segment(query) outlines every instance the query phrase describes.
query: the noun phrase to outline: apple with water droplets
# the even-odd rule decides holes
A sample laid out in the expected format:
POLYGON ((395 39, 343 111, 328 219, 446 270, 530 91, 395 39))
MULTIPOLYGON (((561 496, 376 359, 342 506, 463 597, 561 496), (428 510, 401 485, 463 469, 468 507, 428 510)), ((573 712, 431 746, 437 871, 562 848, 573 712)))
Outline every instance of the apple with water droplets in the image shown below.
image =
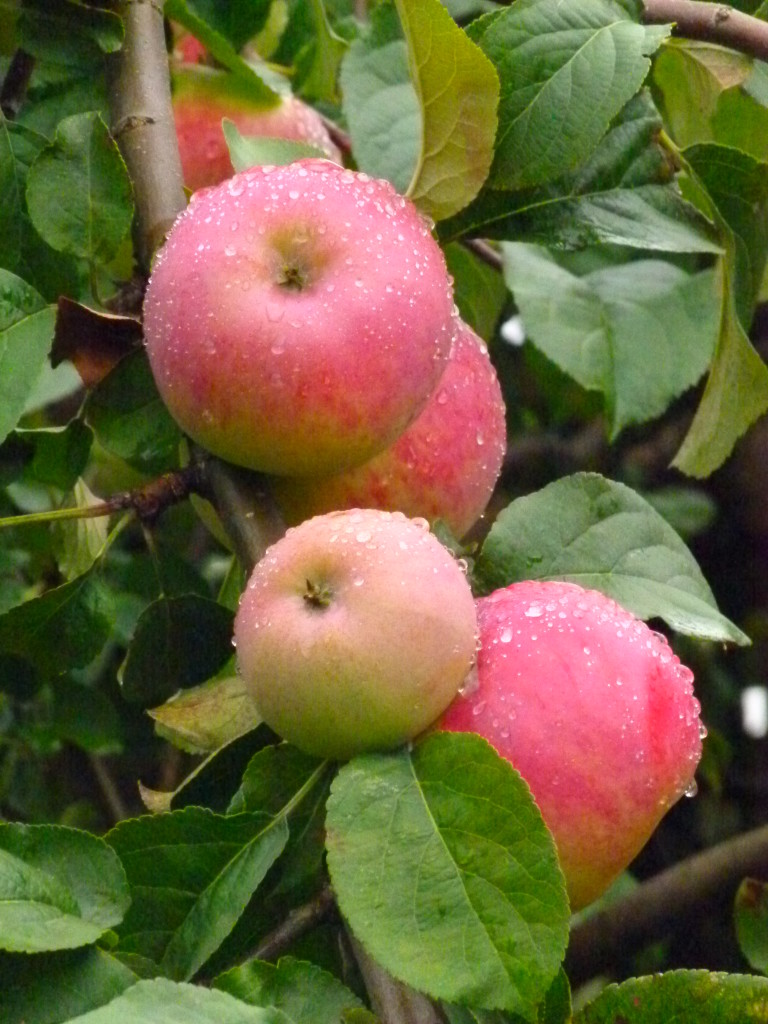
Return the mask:
POLYGON ((477 685, 460 693, 439 721, 440 730, 478 732, 517 768, 527 782, 556 843, 573 910, 592 902, 636 856, 670 806, 691 787, 701 751, 703 729, 689 669, 680 663, 665 638, 603 594, 568 583, 528 581, 511 585, 477 601, 480 646, 477 665, 477 685))
POLYGON ((444 521, 458 538, 463 536, 484 512, 500 471, 506 444, 505 410, 501 389, 485 344, 469 325, 459 320, 447 367, 422 413, 390 447, 363 465, 323 478, 278 478, 273 489, 289 524, 332 510, 366 506, 399 511, 409 515, 444 521))
POLYGON ((236 175, 220 185, 197 192, 174 225, 155 262, 144 303, 144 330, 148 355, 160 394, 179 425, 198 443, 220 457, 252 469, 284 475, 327 475, 367 461, 394 441, 421 412, 437 384, 448 360, 455 328, 452 288, 442 253, 419 210, 387 183, 319 159, 305 159, 283 167, 258 167, 236 175))
POLYGON ((315 147, 329 159, 341 164, 341 154, 333 142, 319 114, 312 108, 291 94, 283 95, 275 106, 266 106, 253 96, 247 82, 226 71, 193 63, 172 64, 171 75, 174 118, 185 186, 192 191, 219 183, 234 174, 222 126, 222 118, 230 119, 244 136, 270 137, 301 142, 315 147))
POLYGON ((476 655, 477 620, 471 589, 460 565, 429 531, 427 522, 380 510, 352 510, 316 517, 293 529, 269 549, 253 571, 236 615, 234 635, 239 669, 266 724, 308 754, 343 760, 363 752, 395 748, 418 735, 447 707, 470 672, 476 655))

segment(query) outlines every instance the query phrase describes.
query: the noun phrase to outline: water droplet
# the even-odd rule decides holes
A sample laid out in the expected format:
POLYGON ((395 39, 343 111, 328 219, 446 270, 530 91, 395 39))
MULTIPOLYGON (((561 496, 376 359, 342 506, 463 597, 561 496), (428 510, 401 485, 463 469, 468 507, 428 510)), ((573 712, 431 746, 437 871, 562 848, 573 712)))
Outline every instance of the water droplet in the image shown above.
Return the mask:
POLYGON ((692 798, 696 796, 698 792, 698 785, 694 777, 688 785, 684 791, 684 796, 687 798, 692 798))

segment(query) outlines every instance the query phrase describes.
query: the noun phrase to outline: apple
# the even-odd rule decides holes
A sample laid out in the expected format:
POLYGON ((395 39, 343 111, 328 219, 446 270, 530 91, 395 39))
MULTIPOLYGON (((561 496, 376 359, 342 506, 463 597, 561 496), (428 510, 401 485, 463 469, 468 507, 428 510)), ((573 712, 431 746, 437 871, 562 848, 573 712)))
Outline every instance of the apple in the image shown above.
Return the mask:
POLYGON ((161 395, 180 426, 198 443, 220 457, 252 469, 287 475, 330 474, 368 460, 395 440, 421 411, 439 380, 449 356, 455 325, 451 284, 442 253, 416 207, 385 182, 320 159, 306 159, 281 167, 256 167, 194 194, 187 209, 177 220, 156 259, 144 303, 144 327, 148 356, 161 395))
POLYGON ((681 664, 664 638, 603 594, 565 582, 528 582, 514 584, 477 601, 480 644, 476 687, 459 694, 439 722, 440 730, 477 732, 517 768, 527 783, 555 840, 573 909, 581 908, 598 897, 639 852, 666 811, 691 786, 701 751, 700 707, 693 695, 691 670, 681 664))
POLYGON ((308 754, 343 760, 362 752, 395 748, 421 733, 446 708, 472 668, 476 652, 476 612, 469 584, 459 564, 428 530, 427 522, 380 510, 350 510, 313 518, 293 529, 271 547, 253 571, 236 615, 234 633, 239 669, 266 724, 308 754))
POLYGON ((291 95, 282 96, 277 106, 269 107, 254 99, 246 84, 231 73, 196 63, 181 63, 172 67, 173 111, 185 185, 192 191, 222 182, 234 173, 222 127, 222 118, 231 119, 243 135, 272 137, 302 142, 314 146, 332 160, 341 164, 341 154, 332 141, 320 115, 311 107, 291 95))
POLYGON ((362 465, 325 478, 281 478, 275 482, 274 491, 289 524, 336 509, 371 507, 401 511, 407 515, 424 517, 431 521, 442 518, 457 537, 462 537, 484 512, 500 471, 506 444, 505 410, 499 383, 484 341, 460 319, 447 366, 429 401, 417 419, 389 448, 362 465))

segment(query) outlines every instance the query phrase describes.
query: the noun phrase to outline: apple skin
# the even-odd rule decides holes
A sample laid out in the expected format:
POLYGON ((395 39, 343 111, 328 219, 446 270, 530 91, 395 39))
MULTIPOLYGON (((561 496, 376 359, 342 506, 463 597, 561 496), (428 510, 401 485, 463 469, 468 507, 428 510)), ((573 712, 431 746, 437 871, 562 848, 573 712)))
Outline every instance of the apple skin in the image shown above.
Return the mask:
POLYGON ((427 522, 379 510, 348 510, 314 518, 293 529, 269 549, 252 574, 235 619, 235 639, 239 669, 266 724, 308 754, 343 760, 362 752, 392 749, 421 733, 447 707, 473 666, 476 652, 476 611, 469 584, 458 563, 428 530, 427 522))
POLYGON ((282 167, 256 167, 194 194, 186 211, 177 220, 155 262, 144 303, 144 330, 149 359, 159 391, 174 418, 195 441, 224 459, 252 469, 287 475, 329 474, 368 460, 395 440, 420 412, 437 384, 449 356, 455 325, 451 284, 442 252, 418 210, 387 183, 319 159, 305 159, 282 167))
POLYGON ((365 464, 326 478, 281 478, 275 481, 274 491, 288 523, 294 524, 312 516, 337 509, 374 507, 445 522, 456 537, 462 537, 483 513, 498 478, 506 447, 505 408, 498 379, 484 342, 465 322, 458 320, 456 333, 446 369, 422 413, 391 446, 365 464))
POLYGON ((566 582, 526 582, 514 584, 477 601, 480 642, 476 688, 460 693, 437 725, 441 730, 478 733, 517 768, 527 783, 555 840, 574 911, 592 902, 635 857, 668 809, 691 785, 701 752, 700 705, 693 695, 691 671, 680 663, 665 639, 606 596, 566 582))
POLYGON ((332 141, 322 119, 314 109, 291 95, 282 96, 277 106, 266 107, 255 101, 247 86, 231 73, 194 63, 182 63, 173 66, 171 75, 174 119, 182 166, 184 184, 192 191, 219 183, 232 176, 234 172, 221 123, 225 117, 233 121, 242 135, 280 138, 312 144, 334 162, 341 163, 341 154, 332 141))

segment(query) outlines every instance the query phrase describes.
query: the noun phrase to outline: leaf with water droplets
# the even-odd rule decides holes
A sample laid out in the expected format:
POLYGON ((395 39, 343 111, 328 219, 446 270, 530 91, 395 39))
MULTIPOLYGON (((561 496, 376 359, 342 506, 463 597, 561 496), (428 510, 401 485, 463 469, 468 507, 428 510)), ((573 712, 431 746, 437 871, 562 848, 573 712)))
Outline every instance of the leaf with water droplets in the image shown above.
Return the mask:
POLYGON ((569 917, 563 882, 552 842, 527 787, 517 772, 477 735, 435 733, 411 750, 356 758, 338 772, 327 807, 328 867, 341 910, 357 937, 376 960, 398 978, 434 997, 484 1008, 502 1008, 530 1016, 557 973, 567 939, 569 917))
POLYGON ((484 544, 476 566, 477 577, 487 592, 524 579, 565 580, 605 593, 642 619, 659 617, 681 633, 719 641, 749 644, 749 638, 718 611, 713 595, 691 552, 676 532, 644 498, 626 486, 593 473, 580 473, 558 480, 539 491, 511 503, 498 517, 484 544))

